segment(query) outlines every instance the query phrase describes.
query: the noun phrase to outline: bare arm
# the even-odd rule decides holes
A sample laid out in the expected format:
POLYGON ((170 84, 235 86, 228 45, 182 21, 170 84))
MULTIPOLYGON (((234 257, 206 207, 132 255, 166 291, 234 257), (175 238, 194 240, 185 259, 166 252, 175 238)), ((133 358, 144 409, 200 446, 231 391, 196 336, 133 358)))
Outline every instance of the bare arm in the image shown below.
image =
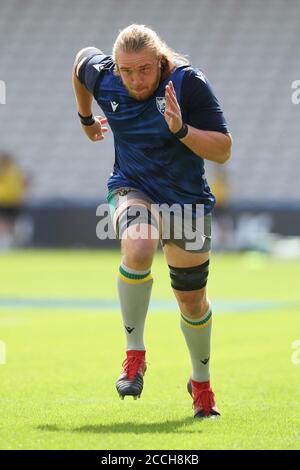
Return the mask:
POLYGON ((230 134, 225 134, 220 132, 200 130, 188 125, 188 134, 180 140, 183 143, 197 155, 220 164, 225 163, 229 159, 231 154, 232 138, 230 134))
MULTIPOLYGON (((85 48, 78 52, 75 59, 73 66, 72 75, 72 82, 76 100, 78 112, 84 117, 92 115, 92 108, 93 96, 85 86, 81 83, 77 77, 79 73, 80 67, 85 59, 84 52, 90 48, 85 48)), ((88 126, 81 124, 83 130, 90 140, 94 141, 103 140, 104 138, 104 133, 108 131, 108 128, 101 126, 108 121, 100 116, 94 116, 95 121, 94 124, 88 126)))
MULTIPOLYGON (((205 159, 213 161, 221 164, 226 162, 230 158, 232 142, 232 138, 230 134, 225 134, 221 132, 201 130, 188 125, 188 132, 186 136, 180 140, 197 155, 205 159)), ((166 107, 165 118, 172 133, 178 132, 182 126, 182 119, 180 107, 176 97, 176 93, 172 82, 170 81, 166 87, 166 107)))
MULTIPOLYGON (((77 104, 77 108, 79 113, 84 116, 89 116, 92 112, 92 106, 93 96, 81 82, 80 82, 75 73, 75 67, 73 67, 72 78, 72 82, 76 100, 77 104)), ((76 68, 77 76, 81 65, 80 63, 76 68)), ((81 62, 81 64, 84 60, 84 58, 81 62)))

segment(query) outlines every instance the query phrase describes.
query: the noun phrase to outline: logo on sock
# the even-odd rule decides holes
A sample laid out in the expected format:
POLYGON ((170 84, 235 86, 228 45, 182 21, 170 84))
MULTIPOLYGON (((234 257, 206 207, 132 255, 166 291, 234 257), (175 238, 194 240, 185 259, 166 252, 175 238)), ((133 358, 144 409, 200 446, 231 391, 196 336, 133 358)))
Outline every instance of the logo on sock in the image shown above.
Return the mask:
POLYGON ((201 360, 201 364, 202 362, 205 366, 207 364, 210 358, 209 356, 208 358, 207 358, 203 360, 201 360))
POLYGON ((136 328, 132 328, 125 326, 125 328, 129 334, 136 328))

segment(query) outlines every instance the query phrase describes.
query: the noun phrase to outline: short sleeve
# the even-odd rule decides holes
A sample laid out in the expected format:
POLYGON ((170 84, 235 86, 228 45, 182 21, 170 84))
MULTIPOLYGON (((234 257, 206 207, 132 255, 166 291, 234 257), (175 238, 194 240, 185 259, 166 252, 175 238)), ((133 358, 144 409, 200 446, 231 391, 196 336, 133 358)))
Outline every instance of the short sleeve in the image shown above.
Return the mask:
POLYGON ((98 81, 101 77, 101 72, 112 67, 113 65, 112 57, 108 55, 102 53, 98 53, 91 56, 87 57, 80 67, 79 72, 78 78, 81 83, 93 94, 94 92, 95 86, 98 81))
POLYGON ((229 132, 226 121, 219 103, 206 76, 199 70, 190 68, 185 73, 182 85, 182 104, 187 112, 187 124, 199 129, 215 131, 225 133, 229 132))

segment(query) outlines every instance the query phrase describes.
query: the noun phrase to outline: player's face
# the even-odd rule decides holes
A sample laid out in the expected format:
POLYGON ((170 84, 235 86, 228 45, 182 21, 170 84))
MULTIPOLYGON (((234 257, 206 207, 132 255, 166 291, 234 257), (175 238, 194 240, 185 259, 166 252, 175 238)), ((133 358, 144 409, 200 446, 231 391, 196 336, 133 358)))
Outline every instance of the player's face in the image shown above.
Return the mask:
POLYGON ((119 51, 117 59, 119 72, 124 85, 135 99, 140 101, 148 99, 155 91, 159 84, 161 73, 160 64, 160 60, 151 50, 145 49, 139 52, 125 52, 119 51))

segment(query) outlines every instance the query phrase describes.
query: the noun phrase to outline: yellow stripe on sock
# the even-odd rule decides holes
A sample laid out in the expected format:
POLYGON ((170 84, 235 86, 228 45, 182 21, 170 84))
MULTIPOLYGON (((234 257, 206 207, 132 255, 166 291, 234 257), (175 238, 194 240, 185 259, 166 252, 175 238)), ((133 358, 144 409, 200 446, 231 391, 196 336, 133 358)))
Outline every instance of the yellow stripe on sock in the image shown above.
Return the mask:
POLYGON ((121 279, 127 283, 132 284, 139 284, 144 283, 148 281, 153 279, 152 275, 150 274, 146 277, 142 279, 133 279, 127 278, 127 277, 123 275, 119 272, 118 274, 121 279))
POLYGON ((199 325, 195 324, 191 323, 193 322, 188 322, 183 316, 182 314, 181 317, 183 321, 188 327, 196 329, 204 328, 208 326, 212 320, 212 315, 210 315, 206 322, 199 325))

